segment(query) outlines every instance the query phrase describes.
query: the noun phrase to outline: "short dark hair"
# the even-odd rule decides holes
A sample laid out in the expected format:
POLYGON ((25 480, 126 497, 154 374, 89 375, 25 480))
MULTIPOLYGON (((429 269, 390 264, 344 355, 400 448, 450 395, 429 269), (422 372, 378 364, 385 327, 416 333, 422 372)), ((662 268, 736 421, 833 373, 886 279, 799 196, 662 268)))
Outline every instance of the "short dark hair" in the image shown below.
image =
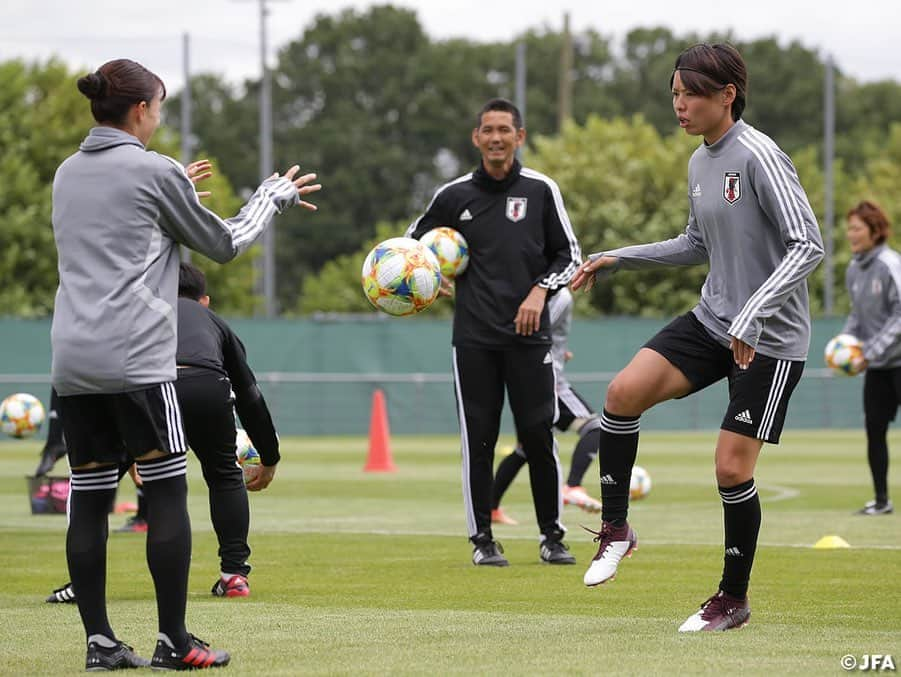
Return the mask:
POLYGON ((514 128, 518 130, 523 127, 523 123, 521 114, 517 106, 509 100, 502 98, 495 98, 488 101, 479 112, 476 121, 476 130, 482 125, 482 118, 483 114, 492 111, 507 112, 511 114, 513 120, 514 128))
POLYGON ((891 232, 891 226, 888 218, 882 209, 877 205, 871 201, 863 200, 847 212, 847 218, 854 216, 859 218, 866 224, 873 236, 876 244, 882 244, 887 240, 891 232))
POLYGON ((128 59, 116 59, 104 64, 94 72, 78 79, 77 84, 79 91, 91 101, 92 114, 97 122, 119 124, 123 123, 130 107, 142 101, 150 102, 158 93, 163 101, 166 96, 166 88, 161 78, 138 63, 128 59))
POLYGON ((198 301, 206 294, 206 279, 204 273, 198 268, 189 262, 183 261, 180 264, 179 273, 178 296, 187 298, 198 301))
POLYGON ((736 91, 736 96, 731 111, 733 120, 737 121, 741 116, 746 105, 747 89, 747 70, 743 59, 735 47, 726 43, 709 44, 699 43, 686 49, 677 57, 670 81, 672 87, 676 70, 680 71, 682 82, 688 91, 706 97, 725 88, 729 84, 734 84, 736 91))

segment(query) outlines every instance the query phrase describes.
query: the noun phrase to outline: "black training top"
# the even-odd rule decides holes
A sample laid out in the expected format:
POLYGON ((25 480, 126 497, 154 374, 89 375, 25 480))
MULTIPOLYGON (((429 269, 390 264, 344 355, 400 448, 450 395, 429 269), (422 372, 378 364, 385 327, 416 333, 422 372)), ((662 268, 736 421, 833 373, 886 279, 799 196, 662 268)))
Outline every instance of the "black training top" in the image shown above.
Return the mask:
POLYGON ((194 367, 215 371, 229 379, 235 398, 235 407, 241 422, 255 447, 259 451, 262 463, 268 466, 275 465, 280 459, 278 438, 268 408, 251 369, 247 363, 246 351, 241 341, 223 319, 196 301, 181 296, 178 300, 178 341, 176 362, 179 367, 194 367))
POLYGON ((453 345, 502 348, 525 344, 551 344, 550 323, 546 305, 543 312, 539 331, 529 336, 517 336, 513 322, 521 304, 536 284, 552 293, 568 284, 580 264, 581 254, 557 184, 547 176, 522 166, 516 160, 510 172, 503 180, 495 180, 482 167, 439 188, 424 214, 409 227, 407 236, 418 239, 431 229, 441 226, 448 226, 460 232, 467 241, 470 259, 468 268, 455 282, 456 303, 453 336, 453 345))

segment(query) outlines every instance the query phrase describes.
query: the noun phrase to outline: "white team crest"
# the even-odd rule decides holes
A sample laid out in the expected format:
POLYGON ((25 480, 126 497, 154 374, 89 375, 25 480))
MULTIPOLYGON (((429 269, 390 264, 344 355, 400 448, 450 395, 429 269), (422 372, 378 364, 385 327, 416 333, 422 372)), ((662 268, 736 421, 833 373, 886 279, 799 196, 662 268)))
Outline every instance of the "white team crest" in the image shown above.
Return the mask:
POLYGON ((724 176, 723 197, 729 204, 733 204, 741 198, 741 178, 739 172, 725 172, 724 176))
POLYGON ((508 197, 506 205, 506 217, 513 222, 521 221, 526 216, 527 208, 527 198, 523 197, 508 197))

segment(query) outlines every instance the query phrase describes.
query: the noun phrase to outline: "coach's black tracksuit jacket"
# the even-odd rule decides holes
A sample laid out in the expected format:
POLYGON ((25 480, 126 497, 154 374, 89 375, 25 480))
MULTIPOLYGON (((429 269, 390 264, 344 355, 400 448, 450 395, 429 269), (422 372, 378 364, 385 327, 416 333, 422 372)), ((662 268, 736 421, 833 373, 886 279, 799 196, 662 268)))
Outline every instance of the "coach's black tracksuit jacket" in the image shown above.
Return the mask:
POLYGON ((453 342, 454 346, 510 347, 517 344, 550 344, 550 323, 546 306, 542 316, 540 330, 528 337, 515 335, 514 321, 518 308, 535 284, 545 288, 551 293, 568 284, 580 264, 580 251, 556 183, 542 174, 524 167, 516 160, 508 176, 499 181, 490 176, 482 167, 442 186, 436 193, 425 214, 410 226, 406 235, 418 239, 437 226, 449 226, 460 232, 466 240, 470 251, 468 270, 455 281, 455 308, 453 342))

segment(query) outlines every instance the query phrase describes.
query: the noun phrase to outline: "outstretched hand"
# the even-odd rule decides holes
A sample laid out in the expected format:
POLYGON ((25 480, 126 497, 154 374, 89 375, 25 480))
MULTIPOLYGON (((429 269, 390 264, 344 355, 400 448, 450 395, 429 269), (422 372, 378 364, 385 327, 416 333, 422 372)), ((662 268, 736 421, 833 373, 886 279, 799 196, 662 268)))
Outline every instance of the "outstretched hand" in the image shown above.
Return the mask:
POLYGON ((610 256, 601 256, 591 259, 582 264, 573 278, 571 284, 572 289, 575 290, 584 287, 585 292, 590 291, 594 285, 597 271, 614 266, 617 262, 618 258, 610 256))
MULTIPOLYGON (((300 197, 321 190, 321 184, 310 184, 310 182, 316 179, 317 175, 314 173, 305 174, 295 179, 295 176, 299 173, 300 169, 299 165, 294 165, 284 173, 284 177, 292 181, 300 197)), ((301 199, 299 203, 301 207, 311 211, 315 211, 319 208, 314 204, 301 199)), ((280 174, 274 173, 271 178, 277 178, 280 174)))
MULTIPOLYGON (((213 175, 211 162, 206 159, 201 159, 188 164, 185 168, 185 170, 189 178, 195 186, 199 182, 211 177, 213 175)), ((212 191, 196 191, 199 198, 209 197, 212 191)))

